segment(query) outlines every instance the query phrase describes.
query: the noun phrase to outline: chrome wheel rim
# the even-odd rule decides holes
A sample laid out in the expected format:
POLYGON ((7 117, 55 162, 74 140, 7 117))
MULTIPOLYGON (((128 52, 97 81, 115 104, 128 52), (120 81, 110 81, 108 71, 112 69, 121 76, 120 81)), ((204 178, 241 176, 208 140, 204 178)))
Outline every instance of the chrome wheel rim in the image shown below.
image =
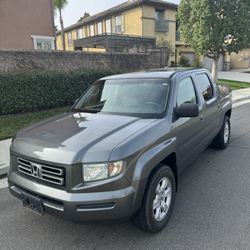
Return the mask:
POLYGON ((163 221, 166 216, 169 210, 172 198, 172 185, 170 180, 166 176, 159 181, 155 191, 155 196, 153 202, 153 214, 154 218, 158 221, 163 221))
POLYGON ((226 145, 229 139, 230 134, 230 130, 228 120, 225 124, 224 131, 224 142, 226 145))

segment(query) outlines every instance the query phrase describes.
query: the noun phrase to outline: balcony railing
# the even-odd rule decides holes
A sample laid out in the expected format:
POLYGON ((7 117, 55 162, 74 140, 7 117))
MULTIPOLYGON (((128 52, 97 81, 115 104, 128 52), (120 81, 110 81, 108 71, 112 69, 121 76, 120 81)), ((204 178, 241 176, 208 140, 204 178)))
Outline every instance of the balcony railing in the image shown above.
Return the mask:
POLYGON ((167 20, 155 20, 155 31, 158 32, 168 32, 169 30, 169 21, 167 20))

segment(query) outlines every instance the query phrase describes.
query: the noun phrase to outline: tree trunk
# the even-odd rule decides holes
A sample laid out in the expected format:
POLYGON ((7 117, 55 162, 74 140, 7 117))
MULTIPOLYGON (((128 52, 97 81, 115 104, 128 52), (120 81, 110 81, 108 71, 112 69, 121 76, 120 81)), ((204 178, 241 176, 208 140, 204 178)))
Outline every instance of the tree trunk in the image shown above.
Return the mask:
POLYGON ((64 52, 66 50, 65 43, 65 38, 64 29, 64 25, 62 15, 62 11, 63 10, 59 9, 60 18, 61 32, 62 45, 64 52))
POLYGON ((215 81, 213 82, 217 82, 218 78, 218 71, 219 57, 215 57, 214 59, 213 57, 212 73, 212 79, 215 81))

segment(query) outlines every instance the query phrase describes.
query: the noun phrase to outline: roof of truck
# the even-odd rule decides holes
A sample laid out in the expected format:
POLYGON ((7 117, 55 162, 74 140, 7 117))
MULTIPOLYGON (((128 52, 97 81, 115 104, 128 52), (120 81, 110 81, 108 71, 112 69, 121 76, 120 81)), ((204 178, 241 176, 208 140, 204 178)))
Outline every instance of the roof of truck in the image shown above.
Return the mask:
POLYGON ((143 78, 169 78, 173 77, 176 73, 181 73, 181 72, 185 73, 188 72, 193 73, 199 71, 204 70, 206 69, 200 68, 164 68, 162 69, 154 69, 145 71, 137 72, 122 74, 114 75, 102 78, 102 80, 122 79, 126 79, 143 78))

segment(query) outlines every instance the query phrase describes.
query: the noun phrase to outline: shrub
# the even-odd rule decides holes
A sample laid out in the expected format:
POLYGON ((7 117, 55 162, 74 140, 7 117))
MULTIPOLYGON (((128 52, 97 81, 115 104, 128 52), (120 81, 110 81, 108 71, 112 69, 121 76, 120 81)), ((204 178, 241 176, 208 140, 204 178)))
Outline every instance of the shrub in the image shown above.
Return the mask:
POLYGON ((179 66, 184 67, 190 67, 190 64, 189 59, 182 55, 179 60, 179 66))
POLYGON ((91 83, 104 76, 111 74, 115 72, 104 72, 78 70, 74 71, 63 72, 53 71, 38 71, 18 72, 0 73, 0 115, 41 110, 55 107, 71 105, 86 89, 91 83))

